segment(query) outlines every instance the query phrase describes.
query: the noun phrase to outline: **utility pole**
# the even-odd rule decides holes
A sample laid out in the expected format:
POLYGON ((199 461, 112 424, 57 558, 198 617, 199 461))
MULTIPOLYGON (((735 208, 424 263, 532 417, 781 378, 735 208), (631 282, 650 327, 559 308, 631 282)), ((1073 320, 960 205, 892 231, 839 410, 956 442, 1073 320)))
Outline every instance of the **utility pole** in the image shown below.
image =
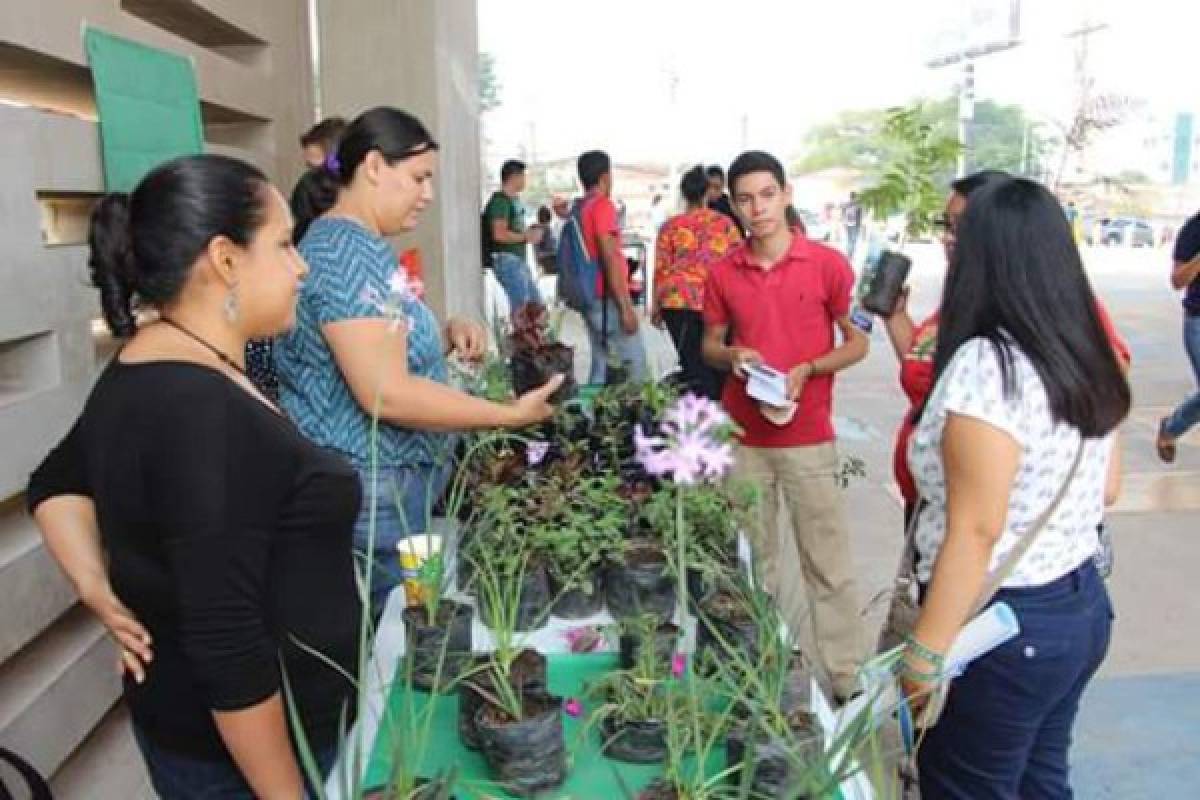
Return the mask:
POLYGON ((974 121, 975 101, 975 65, 979 59, 1015 48, 1021 43, 1019 36, 1020 26, 1020 0, 1011 0, 1008 22, 1008 35, 995 41, 972 44, 960 50, 941 55, 925 63, 928 68, 935 69, 962 64, 962 75, 959 90, 958 136, 961 147, 958 163, 958 177, 964 177, 973 167, 975 131, 974 121))

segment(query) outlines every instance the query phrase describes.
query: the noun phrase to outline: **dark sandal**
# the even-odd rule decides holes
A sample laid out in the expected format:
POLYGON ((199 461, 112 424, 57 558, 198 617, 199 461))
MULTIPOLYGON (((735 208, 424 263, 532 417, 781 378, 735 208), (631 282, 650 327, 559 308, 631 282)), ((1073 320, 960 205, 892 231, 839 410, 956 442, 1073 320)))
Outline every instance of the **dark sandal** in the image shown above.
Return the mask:
POLYGON ((1158 457, 1164 462, 1169 464, 1174 462, 1176 457, 1176 442, 1166 434, 1165 428, 1167 421, 1167 417, 1160 420, 1158 432, 1155 444, 1158 457))

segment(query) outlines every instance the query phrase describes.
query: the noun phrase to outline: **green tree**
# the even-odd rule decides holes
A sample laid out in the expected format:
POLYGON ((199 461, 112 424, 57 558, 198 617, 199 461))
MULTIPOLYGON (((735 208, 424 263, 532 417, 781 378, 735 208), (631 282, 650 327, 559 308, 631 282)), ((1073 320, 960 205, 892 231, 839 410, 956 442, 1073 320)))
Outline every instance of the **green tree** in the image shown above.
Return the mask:
POLYGON ((913 238, 930 230, 933 218, 944 202, 945 184, 943 176, 954 166, 960 149, 957 138, 947 133, 944 126, 930 120, 929 108, 920 103, 908 107, 888 109, 878 135, 881 160, 874 167, 878 176, 876 183, 860 194, 861 204, 878 219, 886 219, 896 214, 904 214, 906 221, 906 235, 913 238))
POLYGON ((479 101, 481 114, 494 110, 501 104, 500 93, 502 86, 498 78, 495 67, 495 59, 493 55, 487 52, 479 52, 479 101))
MULTIPOLYGON (((801 173, 832 167, 846 167, 860 170, 876 181, 882 177, 882 167, 895 157, 896 142, 885 131, 890 111, 882 109, 846 111, 833 119, 812 129, 806 137, 806 154, 794 166, 801 173)), ((1045 172, 1047 157, 1051 148, 1049 140, 1019 106, 1004 105, 983 99, 975 105, 974 148, 970 169, 1001 169, 1015 174, 1040 175, 1045 172)), ((952 96, 940 100, 916 103, 920 119, 944 136, 957 137, 958 98, 952 96)), ((953 178, 954 171, 952 163, 937 178, 943 185, 953 178)))

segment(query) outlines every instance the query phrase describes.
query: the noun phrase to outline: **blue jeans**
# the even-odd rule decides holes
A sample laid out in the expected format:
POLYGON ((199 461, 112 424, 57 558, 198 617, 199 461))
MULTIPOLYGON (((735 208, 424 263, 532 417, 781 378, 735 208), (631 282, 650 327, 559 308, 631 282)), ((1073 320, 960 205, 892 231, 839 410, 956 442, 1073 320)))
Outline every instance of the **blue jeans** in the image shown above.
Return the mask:
POLYGON ((1068 779, 1068 757, 1072 728, 1082 693, 1106 655, 1110 639, 1113 613, 1104 584, 1091 558, 1073 572, 1043 587, 999 591, 995 600, 1005 602, 1015 611, 1020 627, 1019 635, 971 664, 952 685, 940 722, 929 730, 917 754, 922 800, 1067 800, 1073 796, 1068 779))
POLYGON ((495 276, 507 295, 511 312, 528 302, 543 302, 529 265, 525 260, 507 252, 494 252, 492 256, 493 269, 495 276))
MULTIPOLYGON (((163 800, 253 800, 256 796, 232 758, 207 759, 170 750, 154 744, 135 723, 133 730, 136 742, 146 764, 148 773, 156 793, 163 800)), ((312 753, 323 779, 330 773, 337 757, 337 744, 312 753)), ((306 796, 314 799, 319 794, 309 786, 306 796)))
POLYGON ((411 535, 426 532, 432 516, 432 509, 445 487, 450 470, 432 465, 409 467, 380 467, 374 481, 369 470, 360 470, 359 474, 363 489, 363 503, 354 528, 353 538, 355 554, 365 560, 370 543, 371 507, 375 506, 375 530, 371 560, 373 568, 370 591, 370 605, 373 618, 378 621, 390 592, 403 581, 398 555, 397 546, 401 540, 411 535))
POLYGON ((1188 314, 1184 321, 1184 343, 1198 387, 1168 418, 1164 426, 1164 432, 1172 438, 1178 438, 1186 433, 1200 421, 1200 314, 1188 314))
POLYGON ((648 372, 645 349, 641 337, 641 330, 630 335, 623 332, 620 325, 620 314, 614 302, 607 300, 607 350, 603 333, 605 312, 600 302, 594 303, 583 315, 590 345, 591 355, 588 384, 601 385, 605 383, 609 353, 613 353, 617 359, 628 366, 630 381, 643 381, 648 379, 648 372))

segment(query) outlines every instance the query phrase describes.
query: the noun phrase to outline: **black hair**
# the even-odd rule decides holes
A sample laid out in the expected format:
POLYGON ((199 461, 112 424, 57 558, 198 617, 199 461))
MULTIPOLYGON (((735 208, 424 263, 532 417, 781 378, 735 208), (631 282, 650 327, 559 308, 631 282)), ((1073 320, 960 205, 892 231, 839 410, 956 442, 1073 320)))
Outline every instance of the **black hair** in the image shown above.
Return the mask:
POLYGON ((1065 215, 1053 195, 1036 182, 1019 178, 998 179, 972 193, 959 227, 952 268, 947 272, 934 365, 935 379, 940 377, 959 348, 974 337, 986 338, 998 353, 1006 396, 1016 393, 1012 349, 1017 348, 1028 357, 1044 385, 1054 420, 1076 427, 1085 438, 1101 437, 1112 431, 1129 412, 1132 394, 1099 317, 1096 301, 1065 215))
POLYGON ((707 178, 720 178, 723 182, 725 179, 725 171, 718 165, 713 165, 707 166, 705 173, 707 178))
POLYGON ((346 120, 339 116, 324 119, 314 125, 301 135, 299 140, 302 147, 320 145, 327 151, 332 150, 346 127, 346 120))
POLYGON ((979 171, 958 179, 951 183, 951 190, 965 198, 970 197, 976 190, 1003 180, 1007 180, 1013 178, 1010 174, 1001 170, 989 170, 979 171))
POLYGON ((738 180, 745 175, 757 172, 769 172, 775 179, 781 187, 786 186, 786 176, 783 166, 780 161, 770 154, 763 151, 747 151, 738 156, 730 166, 728 176, 728 185, 730 192, 736 194, 736 185, 738 180))
POLYGON ((681 179, 680 190, 687 203, 694 205, 698 205, 702 203, 709 187, 706 173, 703 167, 697 165, 685 172, 681 179))
POLYGON ((550 208, 544 205, 538 208, 536 216, 537 222, 543 225, 547 225, 551 223, 553 219, 553 214, 550 208))
POLYGON ((611 171, 611 162, 609 156, 604 151, 595 150, 582 153, 578 158, 577 167, 579 178, 585 190, 589 190, 595 187, 603 176, 611 171))
POLYGON ((265 219, 268 182, 261 170, 234 158, 208 154, 181 157, 164 163, 148 173, 131 193, 111 193, 103 196, 92 210, 88 235, 90 279, 99 291, 104 318, 113 335, 124 338, 135 334, 134 299, 157 307, 177 299, 195 263, 214 238, 222 235, 239 245, 247 247, 265 219))
POLYGON ((310 169, 295 186, 290 201, 295 222, 294 237, 298 243, 312 221, 330 209, 336 201, 338 189, 351 183, 358 168, 370 152, 378 151, 389 165, 428 152, 438 150, 439 146, 425 127, 416 117, 402 110, 389 107, 377 107, 360 114, 346 127, 333 154, 332 163, 310 169))
POLYGON ((785 220, 788 227, 799 230, 799 232, 807 236, 807 227, 802 217, 794 205, 790 204, 785 208, 785 220))
POLYGON ((524 173, 527 168, 524 162, 517 160, 508 160, 503 163, 500 171, 500 175, 502 183, 507 181, 511 176, 524 173))

